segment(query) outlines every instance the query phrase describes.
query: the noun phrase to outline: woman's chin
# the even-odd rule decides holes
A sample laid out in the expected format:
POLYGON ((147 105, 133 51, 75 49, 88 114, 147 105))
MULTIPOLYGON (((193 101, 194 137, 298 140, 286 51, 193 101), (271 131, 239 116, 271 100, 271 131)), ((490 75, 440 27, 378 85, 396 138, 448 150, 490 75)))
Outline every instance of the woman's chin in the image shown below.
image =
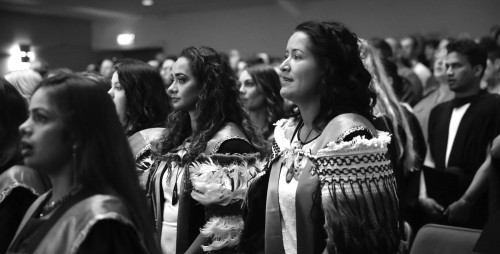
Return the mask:
POLYGON ((280 94, 283 98, 288 100, 292 100, 293 94, 291 90, 290 92, 290 89, 286 87, 282 87, 280 90, 280 94))

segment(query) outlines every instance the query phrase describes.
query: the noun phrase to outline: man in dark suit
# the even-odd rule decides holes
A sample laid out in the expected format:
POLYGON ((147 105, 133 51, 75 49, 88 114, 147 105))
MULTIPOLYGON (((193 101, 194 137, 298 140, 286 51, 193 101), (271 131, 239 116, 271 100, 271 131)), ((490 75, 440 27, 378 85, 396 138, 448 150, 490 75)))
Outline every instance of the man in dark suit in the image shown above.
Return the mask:
POLYGON ((446 69, 450 90, 455 91, 455 99, 438 105, 431 111, 429 122, 429 144, 430 154, 435 164, 435 168, 426 170, 422 179, 419 199, 420 203, 429 216, 429 222, 456 225, 475 228, 482 228, 487 218, 487 199, 486 195, 488 171, 486 166, 481 166, 486 160, 491 142, 500 132, 500 96, 491 94, 480 89, 480 84, 486 65, 486 53, 473 40, 459 40, 451 43, 447 46, 446 69))

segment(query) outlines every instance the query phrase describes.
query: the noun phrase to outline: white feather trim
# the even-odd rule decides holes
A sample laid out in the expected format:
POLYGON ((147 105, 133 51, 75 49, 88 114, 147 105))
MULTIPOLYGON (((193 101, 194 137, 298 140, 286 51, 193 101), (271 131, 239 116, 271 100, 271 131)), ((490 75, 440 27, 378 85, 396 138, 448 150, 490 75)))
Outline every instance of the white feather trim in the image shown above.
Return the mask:
POLYGON ((194 162, 189 168, 190 175, 193 187, 191 195, 194 199, 204 205, 226 205, 240 200, 244 200, 249 180, 253 178, 263 170, 263 162, 252 163, 251 165, 245 161, 224 166, 220 165, 209 158, 204 162, 194 162))
POLYGON ((212 217, 204 226, 200 231, 203 236, 211 239, 210 244, 202 246, 204 251, 212 251, 235 246, 239 243, 240 235, 243 228, 244 223, 242 218, 238 216, 227 216, 225 217, 212 217))
POLYGON ((294 127, 294 123, 293 119, 289 118, 290 119, 282 119, 278 121, 275 123, 274 138, 276 143, 279 147, 281 151, 287 150, 292 148, 290 144, 290 140, 286 138, 285 131, 289 128, 294 127))
POLYGON ((376 137, 367 140, 364 136, 356 136, 352 141, 332 142, 328 143, 325 148, 319 150, 316 156, 327 156, 333 154, 337 155, 342 154, 346 154, 355 153, 359 151, 374 150, 387 150, 387 147, 391 140, 391 136, 388 132, 378 131, 376 137))

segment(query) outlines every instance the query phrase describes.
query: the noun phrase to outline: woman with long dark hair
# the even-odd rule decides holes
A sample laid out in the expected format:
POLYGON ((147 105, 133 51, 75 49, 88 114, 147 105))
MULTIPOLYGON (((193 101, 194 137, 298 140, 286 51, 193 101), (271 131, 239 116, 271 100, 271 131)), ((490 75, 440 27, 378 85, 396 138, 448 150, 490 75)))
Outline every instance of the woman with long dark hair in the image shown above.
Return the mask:
POLYGON ((151 170, 152 178, 149 189, 152 194, 152 202, 158 231, 161 236, 162 253, 194 253, 204 251, 214 253, 232 253, 236 251, 243 222, 241 216, 241 204, 244 198, 248 180, 259 172, 255 167, 257 156, 249 153, 260 151, 264 146, 249 123, 248 118, 239 103, 237 86, 230 67, 225 59, 213 49, 208 47, 189 47, 182 51, 172 70, 173 82, 168 89, 174 111, 169 115, 164 133, 157 145, 158 156, 151 170))
POLYGON ((398 223, 398 204, 394 174, 387 153, 387 145, 390 140, 390 134, 376 130, 372 123, 374 119, 372 109, 376 101, 376 95, 368 88, 372 77, 363 65, 357 37, 342 24, 337 22, 321 22, 309 21, 298 25, 289 40, 286 49, 285 59, 281 65, 281 95, 299 107, 293 117, 279 121, 275 129, 275 143, 270 164, 269 182, 267 192, 265 229, 264 238, 266 253, 321 253, 326 249, 330 253, 397 253, 400 242, 398 223))
POLYGON ((145 186, 151 165, 151 142, 159 138, 163 130, 163 126, 167 116, 171 109, 168 96, 165 91, 163 81, 159 72, 147 63, 137 60, 126 59, 118 62, 114 67, 115 71, 112 76, 111 81, 111 87, 108 93, 111 96, 116 107, 117 113, 128 138, 136 163, 142 188, 145 188, 145 186))
POLYGON ((116 107, 118 115, 128 137, 132 136, 139 131, 162 126, 171 108, 169 104, 168 96, 165 92, 163 82, 161 76, 157 70, 146 63, 138 60, 131 60, 127 59, 121 61, 115 65, 115 71, 112 76, 111 83, 112 87, 108 92, 112 97, 116 107))
POLYGON ((273 140, 274 123, 284 116, 284 102, 279 93, 280 89, 280 82, 278 74, 272 66, 266 65, 256 65, 248 68, 241 73, 239 77, 239 90, 241 95, 241 99, 245 108, 249 113, 252 124, 254 124, 266 140, 273 140))
POLYGON ((47 175, 52 185, 52 189, 41 196, 31 205, 24 217, 14 239, 9 246, 8 253, 155 253, 156 246, 151 223, 147 218, 143 193, 139 188, 132 154, 112 101, 101 85, 85 77, 71 74, 51 77, 42 82, 33 95, 29 108, 30 116, 19 128, 22 138, 22 153, 25 164, 47 175))

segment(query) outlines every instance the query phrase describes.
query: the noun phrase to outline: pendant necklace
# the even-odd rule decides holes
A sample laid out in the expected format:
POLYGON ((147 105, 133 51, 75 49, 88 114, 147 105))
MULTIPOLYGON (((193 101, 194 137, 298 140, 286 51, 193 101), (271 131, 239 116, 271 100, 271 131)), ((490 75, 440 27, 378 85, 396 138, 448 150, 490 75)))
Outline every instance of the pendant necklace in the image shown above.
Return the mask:
POLYGON ((308 141, 308 137, 309 138, 314 128, 310 130, 305 138, 305 141, 301 141, 300 134, 305 122, 301 121, 295 130, 292 136, 290 143, 292 144, 294 138, 297 134, 297 140, 295 143, 298 145, 293 146, 294 148, 291 160, 287 157, 281 166, 287 168, 286 178, 286 182, 289 183, 291 182, 292 178, 300 176, 299 168, 304 156, 304 153, 300 151, 296 151, 296 149, 301 149, 305 145, 313 141, 318 138, 321 134, 321 132, 315 137, 308 141))
MULTIPOLYGON (((175 181, 173 190, 172 195, 172 205, 176 205, 177 204, 179 199, 178 188, 178 180, 180 176, 180 175, 184 169, 184 167, 182 166, 178 166, 177 169, 175 181)), ((187 150, 186 146, 189 146, 192 140, 191 136, 190 138, 189 136, 184 142, 179 152, 182 151, 184 152, 180 156, 182 159, 187 152, 187 150)))
POLYGON ((39 217, 42 217, 48 214, 49 214, 57 208, 64 202, 77 193, 81 190, 81 185, 79 185, 58 199, 48 203, 43 206, 39 215, 39 217))

